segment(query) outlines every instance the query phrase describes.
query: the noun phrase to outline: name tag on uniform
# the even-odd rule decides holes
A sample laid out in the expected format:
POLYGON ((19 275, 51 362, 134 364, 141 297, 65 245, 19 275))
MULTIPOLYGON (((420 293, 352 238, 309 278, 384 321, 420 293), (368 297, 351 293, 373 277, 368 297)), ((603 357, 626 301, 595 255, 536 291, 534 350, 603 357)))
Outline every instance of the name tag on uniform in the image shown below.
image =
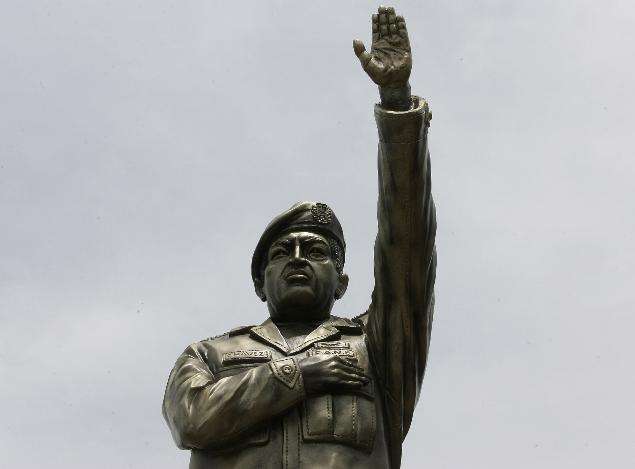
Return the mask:
POLYGON ((352 358, 357 360, 357 357, 354 351, 349 349, 314 349, 311 355, 330 356, 337 355, 339 356, 352 358))
POLYGON ((314 345, 315 348, 320 349, 351 349, 350 342, 340 341, 333 341, 331 342, 316 342, 314 345))
POLYGON ((266 362, 270 361, 272 356, 271 351, 267 350, 238 350, 224 353, 222 357, 222 364, 225 365, 248 363, 253 363, 266 362))
POLYGON ((335 355, 349 358, 357 360, 357 356, 353 350, 352 350, 349 342, 339 341, 333 341, 331 342, 318 342, 314 344, 314 348, 310 351, 310 355, 332 356, 335 355))

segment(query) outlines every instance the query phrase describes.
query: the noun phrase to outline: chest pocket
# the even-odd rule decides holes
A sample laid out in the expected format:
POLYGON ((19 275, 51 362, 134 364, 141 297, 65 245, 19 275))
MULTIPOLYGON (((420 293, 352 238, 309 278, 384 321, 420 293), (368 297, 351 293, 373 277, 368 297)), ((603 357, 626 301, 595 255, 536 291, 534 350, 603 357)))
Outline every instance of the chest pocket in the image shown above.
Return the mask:
POLYGON ((367 394, 358 393, 354 394, 322 395, 304 400, 302 411, 302 429, 304 442, 335 442, 351 446, 368 453, 372 452, 376 431, 376 412, 374 399, 367 394))
MULTIPOLYGON (((327 442, 338 443, 354 447, 368 453, 372 452, 376 433, 377 417, 376 413, 374 384, 372 380, 360 390, 348 394, 322 395, 309 398, 304 401, 301 407, 301 415, 303 440, 307 442, 327 442)), ((322 351, 319 343, 311 354, 334 354, 362 358, 346 343, 335 343, 330 345, 324 344, 322 351)))

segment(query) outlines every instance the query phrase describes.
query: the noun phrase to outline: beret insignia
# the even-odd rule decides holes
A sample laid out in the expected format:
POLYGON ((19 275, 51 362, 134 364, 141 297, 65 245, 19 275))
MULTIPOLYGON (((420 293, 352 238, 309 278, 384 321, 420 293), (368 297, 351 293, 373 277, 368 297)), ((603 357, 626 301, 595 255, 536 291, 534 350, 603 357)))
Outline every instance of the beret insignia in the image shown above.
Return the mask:
POLYGON ((311 211, 313 219, 316 223, 323 224, 328 224, 332 222, 333 213, 331 209, 326 204, 317 202, 312 208, 311 206, 311 211))

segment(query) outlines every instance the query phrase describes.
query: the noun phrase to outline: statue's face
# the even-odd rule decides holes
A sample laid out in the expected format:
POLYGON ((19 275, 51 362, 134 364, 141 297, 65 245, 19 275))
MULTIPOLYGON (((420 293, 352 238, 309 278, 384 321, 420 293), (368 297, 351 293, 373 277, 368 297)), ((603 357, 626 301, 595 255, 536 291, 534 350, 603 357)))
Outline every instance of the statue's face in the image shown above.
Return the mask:
POLYGON ((303 231, 285 234, 272 243, 268 251, 267 264, 264 270, 263 297, 267 301, 272 318, 290 321, 316 320, 328 317, 334 301, 344 294, 348 281, 348 276, 337 272, 336 265, 327 239, 320 234, 303 231))

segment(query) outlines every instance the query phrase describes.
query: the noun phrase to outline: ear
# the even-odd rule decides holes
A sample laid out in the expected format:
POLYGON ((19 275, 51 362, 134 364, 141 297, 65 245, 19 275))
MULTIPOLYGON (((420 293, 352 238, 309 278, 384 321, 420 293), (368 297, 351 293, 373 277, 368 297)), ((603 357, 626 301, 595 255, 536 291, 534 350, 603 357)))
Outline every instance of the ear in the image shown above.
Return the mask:
POLYGON ((254 279, 254 283, 255 291, 257 295, 261 300, 261 301, 266 302, 267 299, 263 289, 263 283, 261 279, 257 278, 258 279, 254 279))
POLYGON ((335 291, 335 296, 334 294, 335 300, 336 300, 340 299, 345 293, 347 289, 349 281, 349 278, 347 274, 343 273, 342 272, 339 276, 338 281, 338 285, 335 291))

